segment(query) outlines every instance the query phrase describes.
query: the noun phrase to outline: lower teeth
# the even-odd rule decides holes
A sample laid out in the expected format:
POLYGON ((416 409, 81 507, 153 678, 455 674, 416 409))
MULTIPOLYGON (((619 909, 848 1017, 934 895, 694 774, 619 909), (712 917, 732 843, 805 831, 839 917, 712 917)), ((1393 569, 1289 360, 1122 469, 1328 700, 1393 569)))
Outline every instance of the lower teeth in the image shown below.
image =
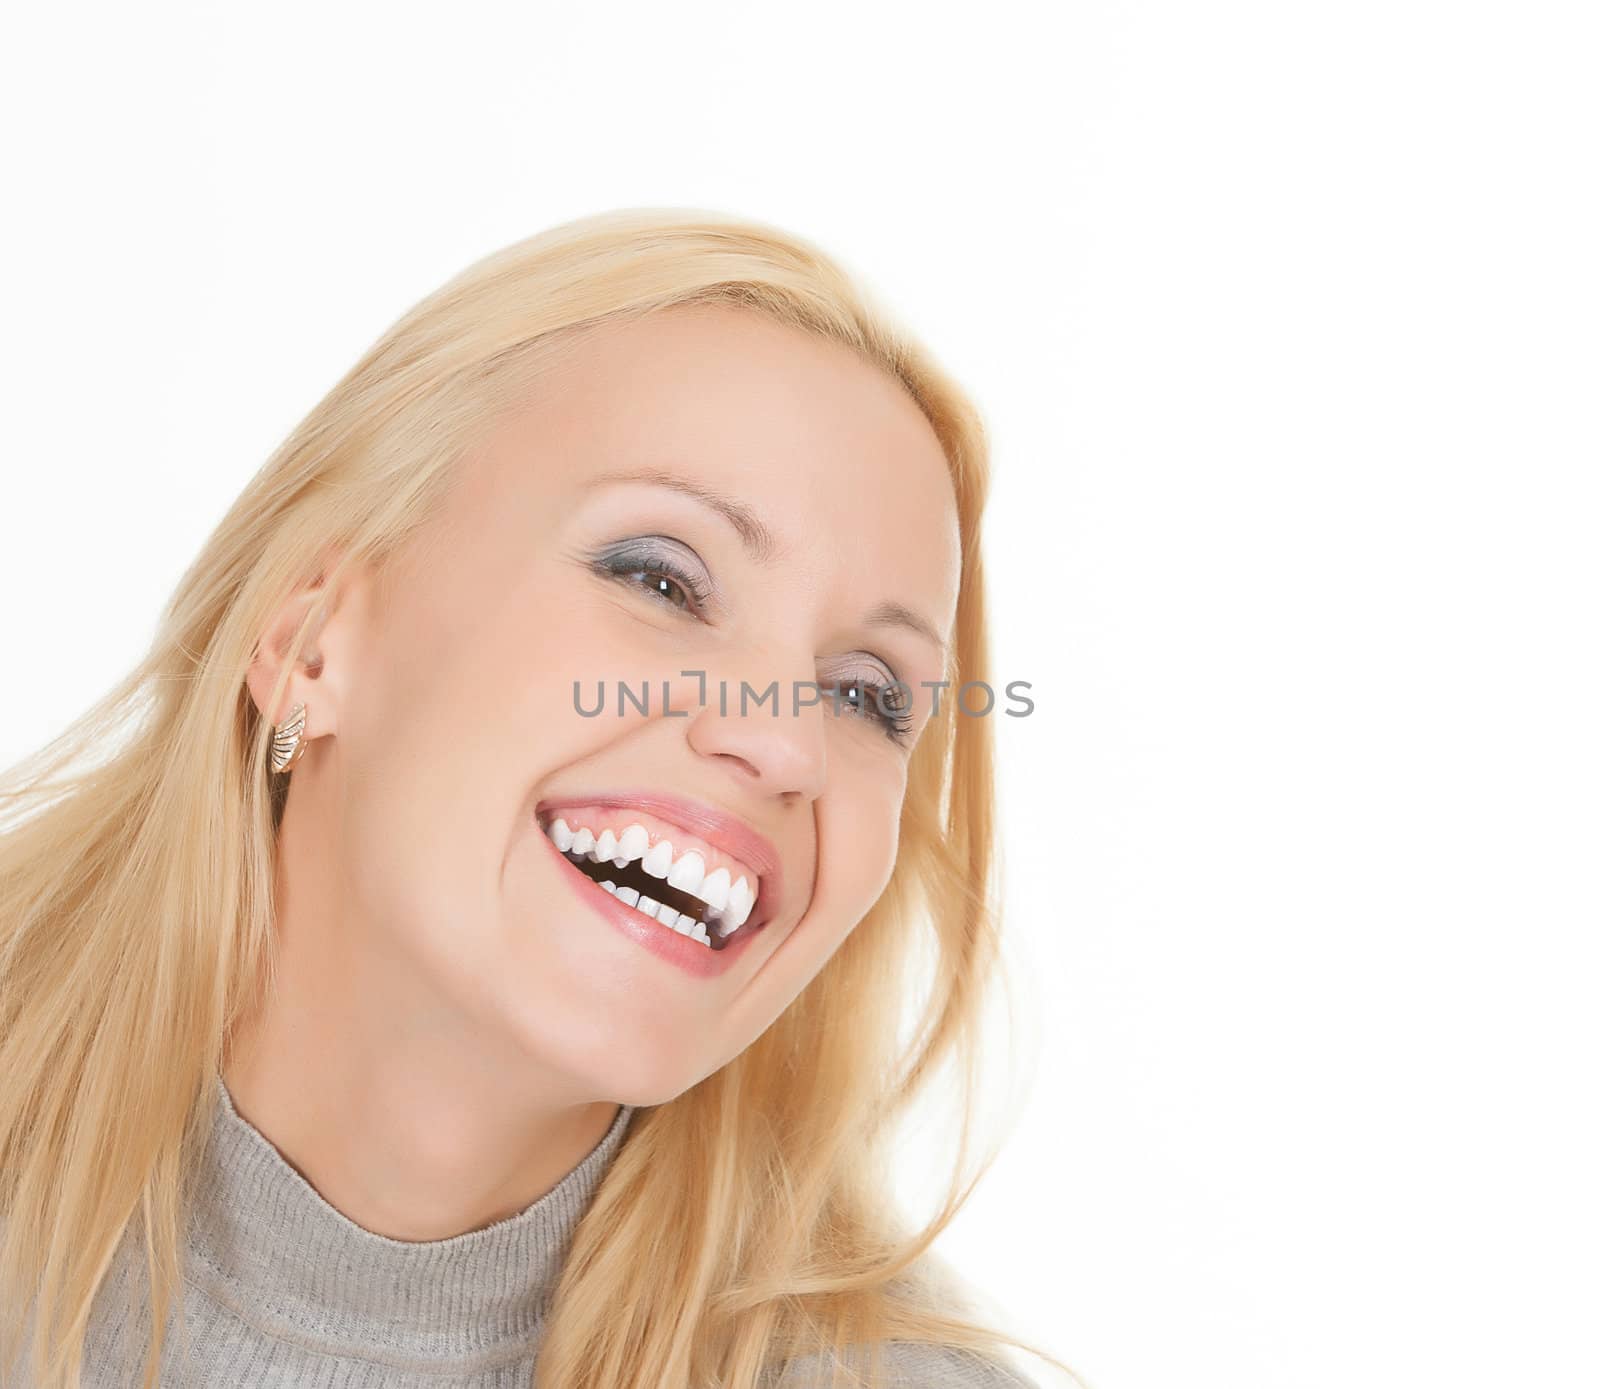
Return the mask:
MULTIPOLYGON (((599 880, 586 871, 585 876, 654 923, 697 942, 710 949, 721 950, 742 928, 736 928, 725 935, 718 934, 713 926, 687 913, 680 913, 672 922, 662 921, 658 913, 662 910, 673 911, 657 902, 653 911, 641 911, 638 906, 639 900, 656 901, 634 888, 620 888, 612 879, 599 880)), ((569 853, 565 857, 583 872, 593 861, 586 856, 576 857, 569 853)))
POLYGON ((673 931, 713 949, 721 948, 710 939, 710 931, 701 921, 685 913, 679 913, 675 921, 667 922, 660 918, 661 904, 656 904, 654 911, 646 911, 639 906, 639 902, 654 902, 651 898, 639 896, 633 889, 619 889, 613 881, 605 880, 598 885, 644 916, 673 931), (700 932, 705 932, 706 939, 701 939, 700 932))

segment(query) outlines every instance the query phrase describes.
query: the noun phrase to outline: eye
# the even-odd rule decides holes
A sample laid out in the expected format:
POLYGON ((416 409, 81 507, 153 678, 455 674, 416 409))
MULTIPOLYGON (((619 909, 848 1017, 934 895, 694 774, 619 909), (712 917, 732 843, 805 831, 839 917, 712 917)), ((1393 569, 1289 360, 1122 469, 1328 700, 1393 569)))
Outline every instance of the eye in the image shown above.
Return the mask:
POLYGON ((902 745, 909 742, 913 723, 909 689, 901 682, 892 679, 883 684, 861 679, 840 680, 833 688, 839 690, 841 707, 877 722, 892 741, 902 745))
POLYGON ((695 573, 689 565, 681 563, 661 545, 636 542, 598 556, 594 562, 595 569, 605 576, 644 590, 657 600, 681 611, 696 613, 704 608, 710 597, 710 587, 703 576, 695 573))
POLYGON ((639 570, 618 575, 635 583, 674 606, 688 610, 692 605, 692 599, 683 581, 670 573, 658 570, 639 570))

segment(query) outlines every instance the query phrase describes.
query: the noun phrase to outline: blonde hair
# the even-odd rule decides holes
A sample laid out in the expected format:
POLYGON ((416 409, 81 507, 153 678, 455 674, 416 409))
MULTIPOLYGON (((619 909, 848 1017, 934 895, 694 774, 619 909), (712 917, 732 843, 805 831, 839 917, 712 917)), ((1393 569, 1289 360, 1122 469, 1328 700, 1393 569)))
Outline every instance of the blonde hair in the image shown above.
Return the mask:
MULTIPOLYGON (((626 209, 568 222, 482 258, 398 320, 293 431, 237 499, 176 587, 147 656, 111 693, 0 783, 0 1368, 30 1344, 30 1384, 56 1389, 77 1385, 94 1296, 126 1231, 143 1232, 151 1323, 143 1385, 156 1384, 165 1317, 182 1295, 181 1238, 185 1177, 207 1140, 228 1031, 270 977, 275 846, 285 780, 267 772, 268 737, 242 676, 277 605, 325 564, 380 563, 423 532, 459 458, 586 329, 690 302, 740 306, 848 346, 898 379, 928 417, 947 455, 959 510, 963 560, 951 679, 985 679, 988 657, 980 526, 989 475, 982 419, 953 381, 818 248, 771 227, 702 210, 626 209)), ((846 1348, 907 1339, 983 1351, 1028 1344, 982 1323, 930 1249, 994 1159, 992 1152, 969 1178, 983 1000, 998 957, 991 720, 952 716, 931 720, 912 755, 896 867, 884 895, 792 1005, 741 1055, 672 1101, 641 1110, 575 1235, 539 1349, 540 1389, 683 1389, 704 1383, 748 1387, 773 1361, 814 1352, 842 1369, 846 1348), (960 1139, 943 1204, 921 1228, 898 1213, 883 1180, 896 1124, 947 1065, 962 1096, 960 1139), (919 958, 927 959, 927 993, 907 1040, 901 1019, 919 958)), ((266 707, 275 709, 314 613, 306 614, 266 707)))

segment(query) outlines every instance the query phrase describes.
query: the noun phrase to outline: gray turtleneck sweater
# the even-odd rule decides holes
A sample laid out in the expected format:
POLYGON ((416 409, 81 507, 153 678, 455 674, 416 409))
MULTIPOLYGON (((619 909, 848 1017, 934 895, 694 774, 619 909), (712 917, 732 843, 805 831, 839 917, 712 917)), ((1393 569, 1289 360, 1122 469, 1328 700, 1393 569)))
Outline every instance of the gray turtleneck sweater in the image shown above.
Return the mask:
MULTIPOLYGON (((190 1213, 182 1325, 173 1314, 163 1349, 161 1389, 424 1389, 528 1389, 554 1284, 573 1232, 626 1133, 634 1110, 623 1105, 602 1140, 556 1187, 519 1214, 477 1231, 437 1241, 405 1242, 370 1233, 330 1206, 258 1129, 240 1115, 219 1075, 216 1125, 190 1213)), ((97 1300, 85 1346, 83 1389, 135 1386, 145 1347, 128 1334, 127 1297, 142 1288, 142 1244, 126 1239, 97 1300)), ((895 1342, 885 1348, 886 1385, 920 1389, 1038 1389, 1015 1372, 963 1352, 895 1342)), ((802 1389, 823 1366, 811 1356, 772 1373, 770 1389, 802 1389)))

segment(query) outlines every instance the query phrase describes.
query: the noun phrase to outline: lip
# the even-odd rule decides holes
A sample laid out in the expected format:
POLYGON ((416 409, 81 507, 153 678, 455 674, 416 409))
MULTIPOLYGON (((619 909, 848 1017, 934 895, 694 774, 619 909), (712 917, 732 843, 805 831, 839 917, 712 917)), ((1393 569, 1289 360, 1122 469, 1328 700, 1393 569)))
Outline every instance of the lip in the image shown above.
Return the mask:
POLYGON ((698 978, 719 978, 741 957, 756 932, 742 929, 731 942, 720 950, 714 950, 645 916, 601 888, 598 883, 576 867, 548 836, 541 831, 540 837, 573 885, 575 894, 615 928, 665 961, 698 978))
MULTIPOLYGON (((659 791, 614 791, 568 794, 538 802, 534 818, 568 807, 594 806, 615 809, 634 809, 679 825, 711 846, 743 862, 758 874, 756 907, 740 936, 748 937, 776 916, 782 900, 782 877, 780 857, 772 842, 738 818, 707 803, 659 791)), ((745 943, 737 938, 729 949, 706 952, 720 958, 745 943)), ((613 899, 596 886, 595 890, 609 901, 613 899)), ((624 904, 612 904, 630 912, 624 904)), ((696 949, 705 949, 690 941, 696 949)))

